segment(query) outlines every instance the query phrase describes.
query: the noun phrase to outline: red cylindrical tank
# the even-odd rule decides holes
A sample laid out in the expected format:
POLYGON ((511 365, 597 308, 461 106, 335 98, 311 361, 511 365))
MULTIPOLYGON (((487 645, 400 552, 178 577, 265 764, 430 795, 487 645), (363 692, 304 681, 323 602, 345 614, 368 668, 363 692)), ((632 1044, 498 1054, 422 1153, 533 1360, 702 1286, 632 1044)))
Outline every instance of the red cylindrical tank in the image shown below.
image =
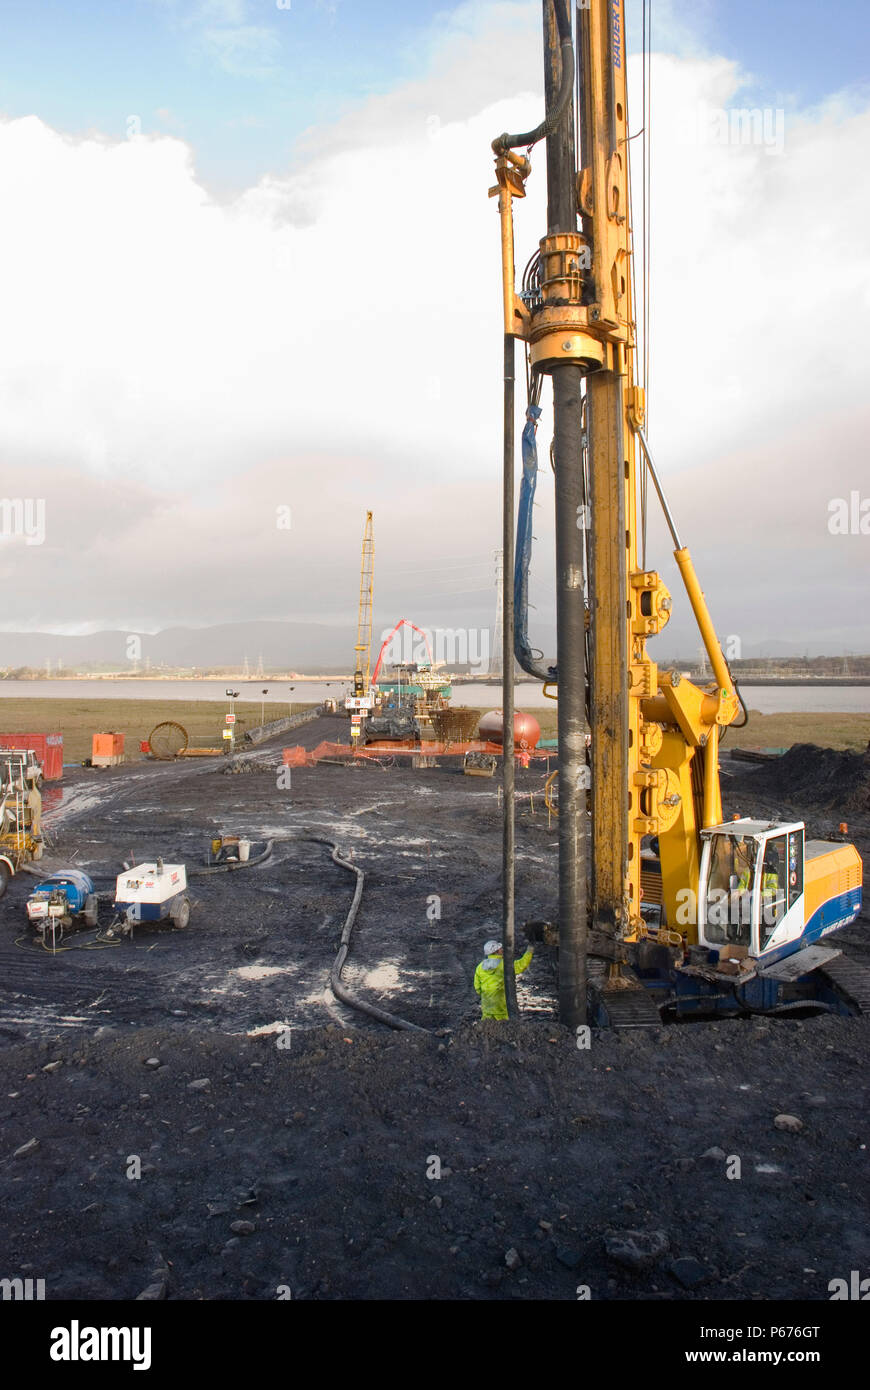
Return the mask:
MULTIPOLYGON (((532 749, 536 747, 541 735, 540 727, 534 716, 518 710, 514 716, 514 730, 515 748, 522 750, 532 749)), ((481 719, 479 726, 479 736, 481 740, 501 745, 503 740, 503 711, 499 709, 490 711, 481 719)))

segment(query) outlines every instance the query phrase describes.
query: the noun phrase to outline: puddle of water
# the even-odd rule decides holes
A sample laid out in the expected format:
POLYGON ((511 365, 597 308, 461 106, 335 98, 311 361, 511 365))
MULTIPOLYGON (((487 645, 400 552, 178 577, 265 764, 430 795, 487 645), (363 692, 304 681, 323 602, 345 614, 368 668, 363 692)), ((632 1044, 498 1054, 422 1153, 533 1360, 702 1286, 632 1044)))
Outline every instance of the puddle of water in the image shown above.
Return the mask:
POLYGON ((97 795, 74 790, 69 793, 61 792, 60 798, 47 807, 45 797, 43 803, 43 818, 45 822, 59 820, 72 811, 88 810, 97 807, 101 804, 101 798, 97 795))

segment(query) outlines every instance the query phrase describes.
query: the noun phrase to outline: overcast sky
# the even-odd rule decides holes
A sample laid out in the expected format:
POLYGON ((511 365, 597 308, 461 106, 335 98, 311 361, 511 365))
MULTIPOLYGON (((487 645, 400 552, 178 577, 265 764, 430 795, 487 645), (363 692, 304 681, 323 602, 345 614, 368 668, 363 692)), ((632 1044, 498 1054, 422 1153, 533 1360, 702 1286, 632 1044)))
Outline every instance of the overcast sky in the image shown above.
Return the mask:
MULTIPOLYGON (((427 0, 132 0, 4 0, 0 12, 0 276, 0 497, 45 500, 45 543, 0 536, 5 630, 145 630, 258 618, 354 623, 364 510, 375 512, 375 629, 404 616, 431 627, 490 626, 495 608, 493 553, 500 540, 501 360, 498 228, 489 141, 503 129, 533 126, 542 114, 539 0, 435 4, 427 0)), ((867 587, 870 535, 860 533, 861 503, 867 498, 870 98, 867 7, 857 0, 838 5, 836 22, 806 0, 669 5, 653 0, 651 444, 723 638, 809 650, 870 651, 867 587), (746 145, 721 140, 717 114, 744 106, 767 112, 764 139, 746 145), (835 499, 851 504, 846 535, 830 532, 835 499)), ((540 481, 532 626, 552 623, 552 483, 546 471, 540 481)), ((518 263, 523 265, 543 232, 544 158, 538 150, 526 203, 517 207, 518 263)), ((666 652, 695 650, 682 601, 663 642, 666 652)), ((665 536, 653 526, 649 559, 679 591, 665 536)), ((633 130, 640 127, 637 58, 630 67, 633 130)), ((640 6, 629 0, 629 43, 635 39, 640 6)), ((551 419, 545 411, 539 435, 545 460, 551 419)))

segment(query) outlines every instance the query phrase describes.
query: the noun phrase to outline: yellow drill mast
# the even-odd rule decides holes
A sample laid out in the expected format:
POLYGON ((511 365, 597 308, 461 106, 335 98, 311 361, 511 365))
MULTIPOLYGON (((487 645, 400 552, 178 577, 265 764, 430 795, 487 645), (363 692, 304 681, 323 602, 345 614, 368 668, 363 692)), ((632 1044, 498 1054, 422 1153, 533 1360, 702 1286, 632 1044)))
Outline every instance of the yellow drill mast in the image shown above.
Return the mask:
POLYGON ((362 545, 357 637, 355 648, 354 696, 367 696, 369 691, 373 604, 373 574, 374 562, 373 513, 367 511, 362 545))
MULTIPOLYGON (((637 379, 637 337, 633 302, 624 0, 589 0, 572 18, 568 0, 543 0, 547 58, 547 119, 536 131, 494 140, 502 238, 505 334, 526 341, 531 372, 553 377, 555 432, 560 800, 560 941, 569 941, 567 970, 585 952, 586 904, 592 930, 615 941, 636 940, 646 932, 641 915, 641 848, 645 836, 659 838, 664 911, 671 926, 680 920, 694 941, 694 909, 684 890, 698 891, 700 830, 721 820, 718 766, 719 733, 738 713, 739 700, 686 548, 681 545, 644 438, 645 398, 637 379), (674 542, 675 556, 716 680, 702 689, 675 671, 659 671, 645 645, 668 621, 672 600, 657 571, 640 568, 638 495, 649 477, 659 495, 674 542), (530 291, 515 293, 512 200, 523 195, 532 144, 547 139, 548 221, 530 291), (577 888, 584 861, 585 807, 578 792, 578 728, 585 703, 592 740, 584 786, 590 788, 591 828, 589 899, 577 888), (588 669, 571 661, 577 645, 586 641, 588 669), (572 89, 576 89, 578 118, 575 129, 572 89), (571 527, 587 533, 572 541, 571 527)), ((563 1021, 573 1025, 584 1018, 585 990, 559 987, 563 1021)))

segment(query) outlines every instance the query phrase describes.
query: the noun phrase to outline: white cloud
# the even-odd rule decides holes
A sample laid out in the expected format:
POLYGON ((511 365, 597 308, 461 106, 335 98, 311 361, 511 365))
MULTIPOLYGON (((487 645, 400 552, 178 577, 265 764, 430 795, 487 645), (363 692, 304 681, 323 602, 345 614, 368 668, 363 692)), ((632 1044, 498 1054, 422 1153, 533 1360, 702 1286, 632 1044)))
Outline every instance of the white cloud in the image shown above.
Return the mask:
POLYGON ((207 27, 201 32, 200 43, 202 50, 225 71, 235 76, 260 79, 273 75, 277 71, 276 60, 280 52, 280 42, 276 34, 266 26, 241 25, 223 28, 207 27))
MULTIPOLYGON (((14 557, 0 545, 6 623, 218 621, 228 616, 351 615, 363 511, 374 508, 383 618, 406 605, 388 567, 478 553, 485 562, 499 541, 501 390, 498 230, 489 142, 496 133, 540 119, 538 25, 528 6, 463 5, 438 21, 425 74, 310 136, 292 172, 272 174, 229 205, 219 205, 198 182, 190 148, 171 136, 139 136, 126 142, 65 137, 33 117, 0 123, 7 214, 0 225, 0 258, 10 268, 0 340, 0 454, 3 496, 29 496, 37 478, 48 500, 48 543, 14 557), (292 555, 271 523, 277 501, 293 505, 292 555), (220 586, 229 560, 233 585, 220 586)), ((847 603, 849 646, 870 646, 866 618, 849 603, 861 551, 818 529, 827 498, 866 484, 862 382, 866 355, 868 264, 862 233, 870 218, 868 188, 856 175, 870 132, 870 111, 844 95, 811 112, 787 112, 783 153, 686 141, 687 121, 699 107, 741 106, 738 70, 720 58, 658 56, 654 70, 652 442, 723 632, 824 633, 847 603)), ((409 615, 448 625, 486 621, 494 600, 486 593, 463 599, 435 577, 428 613, 423 598, 409 615)), ((520 268, 543 230, 544 156, 538 149, 527 203, 517 208, 520 268)), ((535 620, 550 621, 550 481, 542 476, 535 620)))

